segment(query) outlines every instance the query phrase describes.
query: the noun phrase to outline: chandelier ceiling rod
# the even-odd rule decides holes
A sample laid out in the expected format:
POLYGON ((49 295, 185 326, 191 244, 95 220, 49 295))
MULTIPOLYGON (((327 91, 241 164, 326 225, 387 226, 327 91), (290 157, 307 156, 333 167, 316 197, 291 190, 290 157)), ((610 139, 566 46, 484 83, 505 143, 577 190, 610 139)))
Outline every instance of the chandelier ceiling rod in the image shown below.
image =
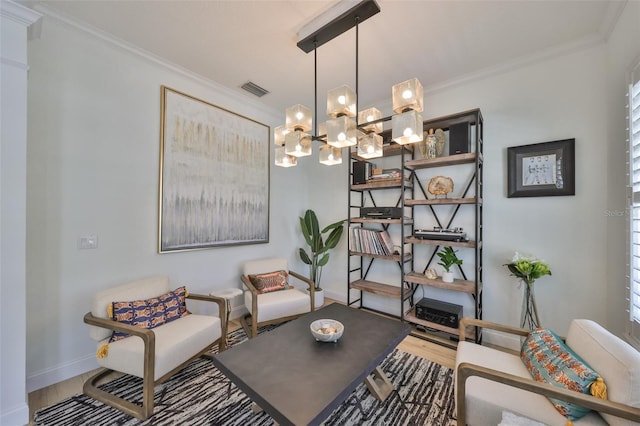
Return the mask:
POLYGON ((314 50, 313 48, 314 54, 314 127, 313 138, 318 140, 318 115, 317 90, 318 92, 317 83, 317 44, 314 40, 314 50))
MULTIPOLYGON (((355 47, 355 83, 356 105, 356 112, 360 111, 359 108, 359 28, 360 16, 356 15, 354 19, 355 21, 356 44, 355 47)), ((358 124, 358 114, 356 114, 356 127, 358 124)))
MULTIPOLYGON (((359 20, 360 23, 380 12, 380 8, 375 0, 363 0, 319 28, 303 38, 296 45, 307 54, 357 25, 359 20)), ((301 32, 323 18, 327 19, 329 13, 339 13, 338 8, 333 8, 303 29, 301 32)), ((353 3, 350 1, 343 1, 336 6, 344 8, 343 4, 348 4, 353 3)))

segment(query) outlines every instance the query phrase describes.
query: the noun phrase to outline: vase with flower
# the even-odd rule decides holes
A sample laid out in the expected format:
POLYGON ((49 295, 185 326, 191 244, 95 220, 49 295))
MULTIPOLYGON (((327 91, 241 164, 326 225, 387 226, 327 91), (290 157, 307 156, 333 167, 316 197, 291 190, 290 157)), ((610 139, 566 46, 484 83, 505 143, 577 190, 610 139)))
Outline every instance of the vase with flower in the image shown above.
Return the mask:
POLYGON ((521 328, 525 328, 530 330, 534 330, 540 326, 540 321, 535 298, 534 287, 534 282, 541 277, 545 275, 552 275, 549 267, 547 263, 533 256, 525 256, 516 252, 511 262, 504 265, 509 269, 513 276, 517 276, 524 285, 523 300, 520 325, 521 328))

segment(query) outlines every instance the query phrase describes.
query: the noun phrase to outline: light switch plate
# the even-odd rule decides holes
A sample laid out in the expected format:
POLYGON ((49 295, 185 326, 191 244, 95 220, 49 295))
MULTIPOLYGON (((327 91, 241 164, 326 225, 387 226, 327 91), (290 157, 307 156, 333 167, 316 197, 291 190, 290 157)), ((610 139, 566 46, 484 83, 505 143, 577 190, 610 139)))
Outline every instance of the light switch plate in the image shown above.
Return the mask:
POLYGON ((96 249, 98 246, 98 239, 97 235, 90 235, 88 236, 83 236, 79 237, 78 242, 78 249, 84 250, 85 249, 96 249))

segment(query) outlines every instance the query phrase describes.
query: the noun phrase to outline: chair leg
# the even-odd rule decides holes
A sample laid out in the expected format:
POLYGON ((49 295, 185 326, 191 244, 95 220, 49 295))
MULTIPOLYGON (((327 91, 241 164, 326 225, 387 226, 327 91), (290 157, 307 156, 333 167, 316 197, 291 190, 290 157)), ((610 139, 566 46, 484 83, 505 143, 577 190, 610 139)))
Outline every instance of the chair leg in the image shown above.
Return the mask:
POLYGON ((143 384, 143 405, 141 406, 104 391, 97 387, 96 383, 103 378, 110 374, 113 370, 107 369, 103 369, 86 381, 83 387, 83 393, 90 397, 119 410, 136 418, 141 420, 145 420, 153 414, 154 406, 153 396, 154 386, 153 382, 143 384), (150 392, 150 398, 146 395, 150 392))
MULTIPOLYGON (((252 338, 253 337, 252 330, 252 325, 249 325, 248 320, 251 316, 252 315, 248 314, 243 316, 240 319, 241 324, 248 338, 252 338)), ((251 318, 251 322, 253 325, 253 321, 251 318)))

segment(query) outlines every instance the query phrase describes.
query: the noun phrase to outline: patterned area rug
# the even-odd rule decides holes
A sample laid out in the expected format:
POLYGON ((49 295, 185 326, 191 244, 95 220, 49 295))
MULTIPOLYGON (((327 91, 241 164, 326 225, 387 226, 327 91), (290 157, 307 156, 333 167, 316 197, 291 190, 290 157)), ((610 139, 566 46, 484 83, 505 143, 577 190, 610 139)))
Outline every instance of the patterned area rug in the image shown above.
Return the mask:
MULTIPOLYGON (((145 425, 200 425, 219 426, 274 425, 273 419, 265 413, 254 413, 251 408, 251 400, 214 367, 210 360, 198 359, 168 381, 155 388, 155 411, 153 416, 145 421, 141 421, 81 394, 66 399, 54 405, 37 411, 34 416, 34 423, 39 426, 106 425, 140 426, 145 425)), ((455 417, 453 371, 440 365, 397 349, 384 360, 381 366, 394 385, 394 391, 385 402, 380 402, 371 395, 364 384, 359 385, 343 404, 336 409, 323 424, 328 425, 416 425, 452 426, 456 424, 455 417)), ((131 376, 123 376, 103 385, 102 388, 137 403, 142 400, 141 379, 131 376)), ((245 332, 241 329, 230 334, 230 345, 241 344, 246 338, 245 332)), ((270 328, 263 328, 260 332, 267 332, 270 328)))

